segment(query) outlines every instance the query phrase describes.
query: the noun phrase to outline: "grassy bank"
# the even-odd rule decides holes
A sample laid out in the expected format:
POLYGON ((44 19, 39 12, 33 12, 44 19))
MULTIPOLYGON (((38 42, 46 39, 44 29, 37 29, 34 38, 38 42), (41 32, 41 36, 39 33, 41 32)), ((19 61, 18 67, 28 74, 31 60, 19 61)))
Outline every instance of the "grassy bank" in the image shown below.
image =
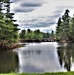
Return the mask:
POLYGON ((5 74, 0 74, 1 75, 74 75, 74 72, 68 72, 62 73, 64 72, 61 72, 57 73, 46 73, 38 74, 34 73, 30 74, 26 73, 18 74, 13 73, 5 74))

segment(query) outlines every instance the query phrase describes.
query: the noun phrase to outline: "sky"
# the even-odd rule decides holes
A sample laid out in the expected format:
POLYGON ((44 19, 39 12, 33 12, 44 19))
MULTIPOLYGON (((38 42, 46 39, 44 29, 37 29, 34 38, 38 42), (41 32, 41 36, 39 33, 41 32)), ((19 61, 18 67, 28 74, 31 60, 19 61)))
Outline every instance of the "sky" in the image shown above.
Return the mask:
POLYGON ((11 12, 14 12, 15 13, 14 18, 15 20, 16 18, 18 25, 19 23, 19 27, 21 30, 25 29, 29 29, 33 30, 40 29, 40 31, 44 31, 45 32, 54 30, 55 32, 56 28, 57 24, 56 24, 58 20, 58 18, 62 16, 67 8, 68 9, 70 10, 70 16, 73 16, 74 12, 74 0, 10 0, 14 3, 11 4, 11 12))

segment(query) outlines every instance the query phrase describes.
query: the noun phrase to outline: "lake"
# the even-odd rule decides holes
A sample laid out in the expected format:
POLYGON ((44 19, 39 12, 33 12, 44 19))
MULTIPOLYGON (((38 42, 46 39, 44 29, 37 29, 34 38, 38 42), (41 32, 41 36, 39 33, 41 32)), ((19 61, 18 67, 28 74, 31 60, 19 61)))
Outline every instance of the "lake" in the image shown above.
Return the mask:
POLYGON ((72 44, 63 43, 65 44, 54 42, 44 42, 40 43, 26 43, 26 45, 23 45, 25 46, 20 48, 14 49, 12 52, 11 50, 5 51, 0 51, 0 73, 5 73, 14 72, 19 73, 26 72, 30 73, 34 72, 38 73, 49 72, 59 72, 74 71, 74 46, 73 42, 72 44))

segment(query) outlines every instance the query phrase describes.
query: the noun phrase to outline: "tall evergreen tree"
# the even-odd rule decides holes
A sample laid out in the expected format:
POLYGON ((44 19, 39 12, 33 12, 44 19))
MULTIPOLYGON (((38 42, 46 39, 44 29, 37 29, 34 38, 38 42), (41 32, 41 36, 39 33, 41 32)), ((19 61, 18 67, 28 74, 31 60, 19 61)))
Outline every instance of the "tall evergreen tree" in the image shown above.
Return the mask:
POLYGON ((62 17, 63 22, 62 20, 63 26, 63 33, 64 37, 62 37, 66 40, 70 39, 68 38, 69 36, 69 30, 70 32, 69 28, 70 30, 70 24, 69 26, 70 20, 69 12, 70 12, 67 8, 67 10, 65 10, 65 12, 63 16, 62 17))
POLYGON ((57 24, 56 33, 56 35, 59 40, 63 40, 68 41, 70 38, 70 23, 71 17, 69 16, 69 12, 71 12, 67 9, 66 9, 64 14, 61 19, 60 17, 57 24))
POLYGON ((12 19, 14 18, 13 17, 14 13, 10 13, 10 3, 13 3, 9 1, 11 0, 0 0, 0 44, 2 40, 2 44, 5 40, 6 43, 6 41, 9 42, 13 43, 11 42, 16 42, 18 37, 18 27, 17 29, 18 24, 14 24, 14 21, 17 21, 12 19), (1 11, 3 10, 7 11, 5 13, 1 11), (5 5, 5 9, 3 9, 4 7, 5 5))

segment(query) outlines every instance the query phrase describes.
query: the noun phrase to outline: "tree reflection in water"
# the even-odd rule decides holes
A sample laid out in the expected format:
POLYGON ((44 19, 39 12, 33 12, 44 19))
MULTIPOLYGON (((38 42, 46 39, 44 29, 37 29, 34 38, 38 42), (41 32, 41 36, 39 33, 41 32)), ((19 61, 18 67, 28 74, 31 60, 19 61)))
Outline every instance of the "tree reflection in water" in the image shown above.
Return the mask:
POLYGON ((72 43, 70 44, 65 45, 67 46, 62 45, 60 48, 59 46, 57 51, 59 60, 61 66, 64 66, 65 69, 66 67, 67 71, 71 71, 71 67, 73 62, 74 62, 74 44, 72 43))
POLYGON ((10 73, 12 71, 13 72, 17 72, 18 70, 18 58, 17 54, 12 52, 13 51, 1 51, 0 54, 0 73, 10 73))

